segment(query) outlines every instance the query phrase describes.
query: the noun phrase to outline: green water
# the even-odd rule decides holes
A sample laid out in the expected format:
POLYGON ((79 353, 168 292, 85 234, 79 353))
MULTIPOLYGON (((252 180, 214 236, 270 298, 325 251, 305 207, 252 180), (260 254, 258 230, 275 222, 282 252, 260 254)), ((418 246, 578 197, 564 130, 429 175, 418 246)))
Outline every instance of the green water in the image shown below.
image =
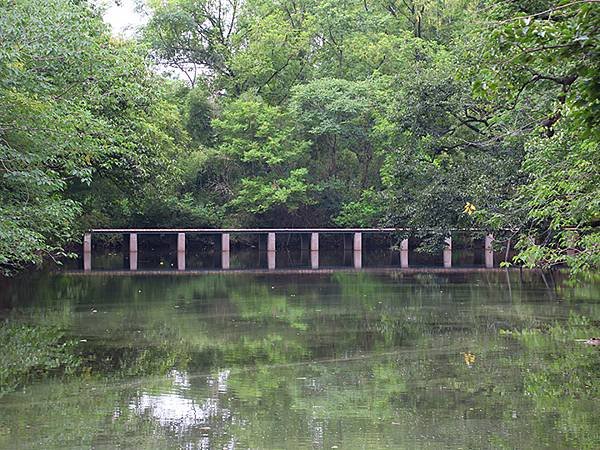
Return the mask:
POLYGON ((577 341, 597 326, 600 319, 600 284, 569 286, 562 280, 545 280, 533 273, 480 272, 476 273, 377 273, 348 271, 324 274, 280 274, 274 273, 179 275, 41 275, 0 284, 1 315, 19 323, 50 325, 66 332, 64 339, 74 340, 81 365, 74 373, 58 373, 36 380, 0 397, 0 448, 189 449, 253 448, 362 449, 599 448, 600 399, 596 398, 600 350, 577 341), (515 330, 540 330, 516 336, 515 330))

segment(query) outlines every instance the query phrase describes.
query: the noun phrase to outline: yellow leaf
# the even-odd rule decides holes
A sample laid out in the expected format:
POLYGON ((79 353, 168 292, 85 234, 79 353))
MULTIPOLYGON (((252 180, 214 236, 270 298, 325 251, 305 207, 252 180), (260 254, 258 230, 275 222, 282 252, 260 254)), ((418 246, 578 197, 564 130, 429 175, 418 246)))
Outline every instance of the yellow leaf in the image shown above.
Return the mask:
POLYGON ((476 359, 475 355, 474 354, 470 352, 465 352, 467 353, 463 353, 464 360, 467 365, 470 366, 474 364, 476 359))
POLYGON ((464 207, 463 213, 465 213, 469 215, 471 215, 476 211, 476 207, 472 204, 473 203, 467 202, 464 207))

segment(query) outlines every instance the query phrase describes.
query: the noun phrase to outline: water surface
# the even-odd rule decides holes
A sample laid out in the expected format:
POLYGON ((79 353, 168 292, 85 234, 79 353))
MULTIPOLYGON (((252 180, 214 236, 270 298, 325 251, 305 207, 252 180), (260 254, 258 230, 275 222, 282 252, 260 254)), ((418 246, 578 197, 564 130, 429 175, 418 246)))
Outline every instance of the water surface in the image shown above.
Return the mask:
MULTIPOLYGON (((440 273, 342 271, 307 274, 274 273, 166 275, 60 274, 22 278, 0 286, 2 314, 14 320, 58 326, 76 341, 85 362, 81 372, 41 380, 0 398, 0 448, 146 448, 150 449, 291 448, 405 449, 486 448, 592 448, 600 442, 597 428, 600 400, 570 395, 555 401, 551 394, 536 394, 536 382, 556 359, 557 348, 529 344, 510 335, 512 331, 533 328, 543 330, 555 323, 576 325, 579 317, 600 321, 600 291, 597 285, 572 287, 529 273, 495 271, 440 273)), ((598 352, 570 339, 570 352, 586 352, 587 358, 598 358, 598 352)))

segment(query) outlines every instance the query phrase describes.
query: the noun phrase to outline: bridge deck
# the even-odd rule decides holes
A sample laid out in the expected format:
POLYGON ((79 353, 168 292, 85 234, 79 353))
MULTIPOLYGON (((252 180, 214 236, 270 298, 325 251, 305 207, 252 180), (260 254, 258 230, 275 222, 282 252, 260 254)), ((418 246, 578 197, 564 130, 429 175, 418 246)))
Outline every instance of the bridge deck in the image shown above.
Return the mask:
MULTIPOLYGON (((224 233, 386 233, 406 231, 433 231, 433 229, 423 229, 415 230, 407 228, 107 228, 105 229, 90 229, 89 232, 99 234, 103 233, 110 234, 122 233, 155 234, 178 233, 211 233, 215 234, 224 233)), ((449 229, 448 232, 455 231, 478 231, 483 232, 486 230, 480 229, 466 229, 449 229)))

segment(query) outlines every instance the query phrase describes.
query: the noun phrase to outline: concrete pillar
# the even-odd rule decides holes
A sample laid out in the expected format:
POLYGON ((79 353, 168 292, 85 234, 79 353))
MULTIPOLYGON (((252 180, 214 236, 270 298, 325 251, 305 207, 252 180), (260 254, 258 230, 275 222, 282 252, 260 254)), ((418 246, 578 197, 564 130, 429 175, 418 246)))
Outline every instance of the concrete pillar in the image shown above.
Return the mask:
POLYGON ((221 252, 221 268, 225 270, 226 270, 230 269, 230 252, 221 252))
POLYGON ((353 253, 353 265, 355 269, 360 269, 362 266, 362 251, 358 250, 357 252, 356 249, 353 253))
POLYGON ((274 270, 276 267, 276 252, 274 251, 270 251, 268 252, 267 253, 267 257, 268 269, 270 270, 274 270))
POLYGON ((268 233, 267 242, 267 252, 275 252, 276 250, 276 238, 275 233, 268 233))
POLYGON ((230 237, 229 233, 223 233, 221 236, 221 268, 225 270, 230 269, 230 237))
POLYGON ((137 233, 131 233, 129 242, 130 264, 130 270, 135 271, 138 267, 138 250, 137 233))
POLYGON ((129 260, 130 264, 130 270, 133 271, 137 271, 138 265, 138 253, 136 252, 132 253, 130 252, 129 260))
POLYGON ((177 264, 178 270, 185 270, 186 266, 186 237, 185 233, 178 233, 177 238, 177 264))
POLYGON ((447 268, 451 268, 452 266, 452 239, 451 237, 447 237, 446 239, 445 237, 445 244, 443 252, 443 257, 444 267, 447 268))
POLYGON ((354 233, 353 240, 353 258, 354 268, 358 269, 362 267, 362 233, 356 232, 358 233, 354 233))
POLYGON ((403 239, 400 244, 400 250, 401 268, 408 268, 409 266, 409 243, 408 239, 403 239))
POLYGON ((353 249, 355 252, 358 251, 362 251, 362 233, 354 233, 353 245, 353 249))
POLYGON ((310 248, 311 251, 319 251, 319 233, 311 233, 310 248))
POLYGON ((186 234, 184 233, 178 233, 177 238, 177 251, 180 252, 185 252, 186 250, 186 234))
POLYGON ((276 265, 276 237, 275 233, 271 232, 272 233, 268 233, 267 240, 267 255, 268 269, 271 270, 275 269, 276 265))
POLYGON ((494 266, 494 257, 493 244, 494 238, 493 234, 488 234, 485 238, 485 267, 488 268, 493 268, 494 266))
POLYGON ((230 250, 230 234, 228 233, 223 233, 221 236, 221 251, 224 252, 229 252, 230 250))
POLYGON ((138 248, 137 235, 136 233, 130 233, 129 248, 130 253, 134 252, 136 253, 138 252, 138 248))
POLYGON ((312 251, 310 252, 311 260, 311 268, 314 269, 318 269, 319 267, 319 252, 318 250, 316 251, 312 251))
POLYGON ((319 233, 315 233, 311 233, 310 238, 310 247, 311 267, 313 269, 319 269, 319 233))
POLYGON ((91 233, 85 233, 83 241, 83 261, 84 271, 91 271, 91 249, 92 237, 91 233))

